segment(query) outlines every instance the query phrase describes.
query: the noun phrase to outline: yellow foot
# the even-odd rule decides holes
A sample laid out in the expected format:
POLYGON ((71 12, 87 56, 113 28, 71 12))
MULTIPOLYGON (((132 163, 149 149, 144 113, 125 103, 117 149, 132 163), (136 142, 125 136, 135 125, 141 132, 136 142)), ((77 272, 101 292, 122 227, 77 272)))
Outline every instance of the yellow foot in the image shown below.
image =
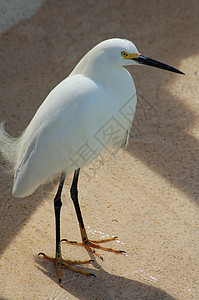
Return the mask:
POLYGON ((78 243, 75 241, 70 241, 66 239, 62 239, 61 242, 65 241, 66 243, 70 244, 84 247, 90 252, 91 252, 97 256, 102 260, 103 260, 103 257, 94 250, 92 248, 98 249, 115 253, 117 254, 126 253, 125 251, 121 250, 116 250, 111 248, 103 247, 98 244, 102 243, 109 242, 117 239, 117 237, 118 236, 107 239, 99 240, 88 240, 84 242, 80 243, 78 243))
POLYGON ((93 260, 78 261, 64 260, 59 256, 55 255, 58 257, 54 258, 50 257, 46 255, 42 252, 41 252, 37 255, 39 256, 41 255, 46 259, 50 261, 55 262, 59 283, 60 284, 62 279, 61 270, 61 268, 65 268, 69 270, 74 272, 83 274, 88 276, 92 276, 97 277, 92 273, 90 273, 80 269, 75 269, 77 268, 72 267, 72 265, 76 265, 85 264, 93 262, 93 260))

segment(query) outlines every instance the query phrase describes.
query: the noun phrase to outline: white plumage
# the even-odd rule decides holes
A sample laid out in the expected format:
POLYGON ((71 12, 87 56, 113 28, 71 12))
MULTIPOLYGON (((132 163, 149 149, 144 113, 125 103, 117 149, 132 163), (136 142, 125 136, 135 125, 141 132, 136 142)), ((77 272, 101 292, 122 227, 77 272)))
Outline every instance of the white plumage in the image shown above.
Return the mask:
POLYGON ((99 44, 89 51, 80 61, 69 76, 53 89, 39 108, 32 120, 23 133, 19 138, 15 139, 9 136, 4 129, 3 123, 0 127, 0 151, 6 160, 12 165, 14 176, 13 195, 17 197, 24 197, 29 195, 34 192, 39 185, 47 181, 49 177, 56 175, 64 171, 67 173, 78 169, 87 164, 97 157, 103 151, 109 151, 113 148, 118 149, 125 140, 127 133, 130 129, 135 112, 136 102, 136 92, 134 83, 130 74, 124 67, 130 65, 144 64, 167 70, 175 73, 184 74, 180 71, 170 66, 151 59, 140 54, 134 44, 130 41, 123 39, 116 38, 104 41, 99 44))
POLYGON ((14 174, 13 196, 24 197, 33 193, 38 186, 48 180, 49 177, 61 174, 59 186, 54 201, 56 232, 56 251, 55 258, 49 257, 42 252, 38 255, 42 255, 47 259, 55 262, 59 283, 62 279, 61 268, 65 267, 69 270, 91 276, 95 274, 71 267, 71 261, 62 260, 61 249, 61 242, 83 246, 90 252, 102 258, 94 249, 98 249, 121 254, 125 251, 99 246, 101 242, 108 242, 116 238, 99 241, 90 241, 87 235, 78 199, 78 191, 77 187, 80 168, 94 160, 97 156, 105 151, 111 151, 120 147, 130 130, 136 107, 136 90, 131 76, 124 66, 136 64, 144 64, 182 74, 179 70, 139 54, 133 43, 127 40, 117 39, 110 39, 99 44, 86 54, 69 76, 54 88, 39 108, 32 120, 20 137, 16 139, 9 136, 4 129, 3 123, 0 127, 0 150, 3 155, 12 166, 14 174), (61 195, 66 173, 75 171, 70 191, 79 223, 82 243, 71 242, 65 239, 61 240, 60 227, 61 195))
POLYGON ((136 102, 136 95, 135 88, 132 77, 129 73, 123 66, 127 65, 138 64, 133 60, 124 59, 120 52, 125 51, 129 53, 139 54, 133 43, 127 40, 117 39, 110 39, 99 44, 86 54, 77 65, 70 75, 53 89, 39 108, 32 120, 23 133, 18 139, 14 139, 8 136, 2 126, 0 132, 0 139, 4 146, 0 148, 5 158, 13 164, 14 176, 13 195, 17 197, 24 197, 33 193, 38 186, 46 181, 49 177, 61 173, 64 169, 68 173, 87 164, 95 158, 104 150, 107 150, 113 147, 120 147, 126 136, 127 131, 130 130, 135 110, 136 102))

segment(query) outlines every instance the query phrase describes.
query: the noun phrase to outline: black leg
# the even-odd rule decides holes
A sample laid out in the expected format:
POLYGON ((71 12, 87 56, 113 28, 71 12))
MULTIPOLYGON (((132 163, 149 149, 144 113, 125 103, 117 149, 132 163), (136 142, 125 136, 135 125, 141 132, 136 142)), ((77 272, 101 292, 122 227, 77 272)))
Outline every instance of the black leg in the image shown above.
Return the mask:
POLYGON ((65 239, 63 241, 68 242, 66 243, 73 244, 79 246, 83 246, 89 251, 96 254, 99 258, 103 259, 101 255, 97 254, 92 248, 95 248, 111 252, 118 253, 122 253, 126 251, 116 250, 109 248, 99 246, 100 243, 103 243, 115 240, 118 237, 113 237, 108 239, 98 240, 97 241, 89 240, 87 235, 82 216, 79 204, 78 197, 78 191, 77 187, 80 169, 79 167, 74 173, 73 181, 70 189, 71 197, 73 201, 75 208, 80 228, 81 235, 82 239, 82 243, 78 243, 73 241, 69 241, 65 239))
POLYGON ((81 261, 77 261, 63 260, 61 255, 60 226, 60 215, 62 204, 61 199, 61 195, 66 175, 64 171, 61 176, 59 185, 57 193, 54 199, 55 220, 56 224, 56 251, 55 258, 50 257, 41 252, 37 255, 43 255, 45 259, 55 262, 56 266, 57 276, 58 276, 59 284, 61 283, 62 276, 61 269, 62 267, 67 269, 71 271, 83 274, 90 276, 96 276, 93 274, 80 269, 73 268, 71 265, 84 264, 92 262, 89 260, 81 261))
POLYGON ((64 182, 65 180, 66 174, 64 171, 61 176, 59 185, 57 193, 54 199, 54 207, 55 213, 56 231, 56 252, 60 247, 60 215, 62 204, 61 199, 61 195, 63 187, 64 182))
POLYGON ((88 238, 86 232, 83 220, 80 208, 78 198, 78 191, 77 187, 79 175, 80 169, 79 167, 74 173, 73 181, 71 187, 70 191, 71 195, 71 197, 73 201, 75 208, 79 224, 80 228, 81 236, 82 236, 82 240, 85 244, 86 243, 88 242, 88 238))
POLYGON ((60 235, 60 215, 62 204, 61 199, 61 195, 63 187, 64 182, 65 180, 66 174, 64 171, 61 175, 60 181, 57 193, 54 199, 55 220, 56 224, 56 266, 58 277, 59 283, 61 283, 61 277, 62 277, 61 273, 62 259, 61 254, 60 235))

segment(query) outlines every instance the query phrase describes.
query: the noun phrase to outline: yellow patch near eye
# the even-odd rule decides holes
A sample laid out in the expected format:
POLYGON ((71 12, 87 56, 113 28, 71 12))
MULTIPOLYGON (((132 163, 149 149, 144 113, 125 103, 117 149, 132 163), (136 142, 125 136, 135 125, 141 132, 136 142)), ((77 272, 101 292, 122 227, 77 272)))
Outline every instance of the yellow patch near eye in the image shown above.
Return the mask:
POLYGON ((135 53, 137 54, 131 53, 129 53, 125 51, 122 51, 121 54, 122 55, 124 59, 129 59, 138 58, 140 55, 140 53, 135 53))

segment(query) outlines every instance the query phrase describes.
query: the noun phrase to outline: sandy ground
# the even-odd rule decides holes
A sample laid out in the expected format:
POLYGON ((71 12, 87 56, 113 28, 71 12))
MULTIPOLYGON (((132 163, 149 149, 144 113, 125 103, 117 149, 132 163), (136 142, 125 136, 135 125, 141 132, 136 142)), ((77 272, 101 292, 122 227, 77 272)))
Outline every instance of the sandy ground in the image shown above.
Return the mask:
MULTIPOLYGON (((121 150, 118 155, 100 169, 95 177, 92 170, 86 169, 80 180, 79 187, 80 201, 89 236, 96 239, 105 236, 118 235, 118 242, 111 242, 110 246, 127 251, 127 256, 103 252, 104 259, 86 267, 95 274, 97 278, 90 278, 63 270, 62 288, 58 284, 54 265, 36 256, 41 251, 53 256, 55 251, 53 197, 56 191, 57 183, 40 188, 32 195, 24 199, 16 199, 11 196, 12 180, 4 171, 5 165, 1 160, 0 195, 0 226, 1 230, 0 251, 0 299, 187 299, 199 299, 199 263, 198 248, 199 236, 198 232, 199 218, 198 208, 199 202, 199 97, 199 38, 199 4, 198 0, 174 0, 160 1, 156 0, 132 1, 59 1, 47 0, 30 20, 21 20, 18 25, 8 29, 0 36, 0 120, 6 120, 7 128, 10 134, 17 136, 26 126, 43 100, 54 86, 67 76, 81 57, 92 47, 100 41, 110 37, 124 37, 133 41, 142 54, 167 63, 176 67, 185 72, 186 76, 179 75, 148 67, 130 67, 138 92, 138 108, 127 151, 121 150)), ((69 190, 71 179, 69 175, 65 185, 62 214, 62 237, 74 240, 81 240, 73 206, 69 196, 69 190)), ((62 244, 63 258, 74 259, 85 259, 90 257, 86 250, 62 244)))
POLYGON ((23 19, 27 19, 31 17, 35 14, 37 10, 45 0, 1 0, 0 3, 0 34, 8 28, 16 24, 21 20, 23 19))

